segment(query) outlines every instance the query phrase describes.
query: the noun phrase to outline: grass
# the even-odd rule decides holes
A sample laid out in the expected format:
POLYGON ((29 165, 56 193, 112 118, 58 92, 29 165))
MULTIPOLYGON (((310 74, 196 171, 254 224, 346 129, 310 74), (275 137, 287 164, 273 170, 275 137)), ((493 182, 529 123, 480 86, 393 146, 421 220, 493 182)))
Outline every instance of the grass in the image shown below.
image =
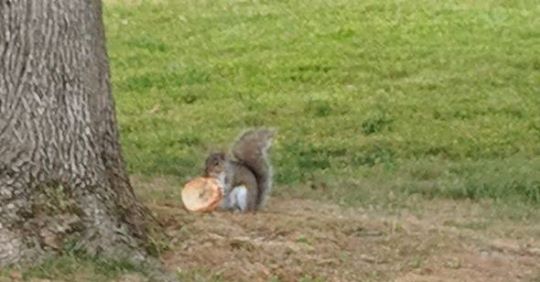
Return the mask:
MULTIPOLYGON (((448 225, 483 231, 495 220, 536 218, 540 200, 540 49, 540 6, 533 0, 440 1, 426 0, 405 1, 351 0, 323 1, 170 0, 155 1, 105 0, 105 19, 113 85, 124 153, 130 173, 143 183, 149 179, 163 179, 154 190, 138 191, 148 203, 179 199, 177 184, 199 173, 205 156, 210 150, 225 149, 238 133, 247 127, 266 126, 278 128, 279 134, 273 149, 273 161, 276 167, 276 194, 285 197, 311 198, 348 205, 387 210, 416 207, 418 201, 442 198, 498 204, 498 212, 482 220, 467 222, 449 221, 448 225)), ((0 279, 19 274, 25 279, 64 279, 68 281, 102 281, 115 279, 127 273, 143 274, 128 264, 66 254, 27 270, 7 269, 0 271, 0 279)), ((212 270, 203 268, 178 271, 179 278, 191 281, 223 281, 212 270)), ((415 268, 422 266, 422 258, 413 258, 411 265, 415 268)), ((317 277, 306 276, 299 281, 320 281, 317 277)))
POLYGON ((400 193, 404 191, 433 197, 509 199, 539 204, 540 187, 535 173, 540 165, 540 73, 540 8, 535 1, 448 1, 443 4, 435 1, 421 0, 406 2, 384 1, 181 1, 113 1, 104 7, 114 88, 125 154, 131 174, 174 175, 185 178, 198 174, 205 155, 209 150, 225 148, 243 128, 255 126, 272 126, 280 131, 273 153, 278 185, 299 186, 316 178, 337 189, 338 183, 329 179, 375 181, 400 193))
POLYGON ((47 279, 62 279, 62 281, 111 281, 114 279, 127 274, 143 276, 141 270, 132 265, 128 262, 122 261, 112 261, 80 255, 68 253, 60 257, 49 259, 38 265, 28 268, 19 268, 15 267, 0 270, 0 281, 51 281, 47 279), (1 280, 10 276, 11 280, 1 280))

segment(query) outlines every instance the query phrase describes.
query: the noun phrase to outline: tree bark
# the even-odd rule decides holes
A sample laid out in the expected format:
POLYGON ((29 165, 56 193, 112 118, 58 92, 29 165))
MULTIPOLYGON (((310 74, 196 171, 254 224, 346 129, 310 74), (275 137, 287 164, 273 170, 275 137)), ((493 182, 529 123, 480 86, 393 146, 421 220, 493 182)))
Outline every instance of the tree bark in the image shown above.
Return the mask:
POLYGON ((144 260, 147 253, 144 249, 147 236, 146 224, 150 216, 143 206, 137 201, 126 173, 120 147, 113 99, 110 88, 108 58, 106 51, 101 2, 97 0, 0 0, 0 266, 36 260, 61 251, 67 245, 106 257, 144 260))

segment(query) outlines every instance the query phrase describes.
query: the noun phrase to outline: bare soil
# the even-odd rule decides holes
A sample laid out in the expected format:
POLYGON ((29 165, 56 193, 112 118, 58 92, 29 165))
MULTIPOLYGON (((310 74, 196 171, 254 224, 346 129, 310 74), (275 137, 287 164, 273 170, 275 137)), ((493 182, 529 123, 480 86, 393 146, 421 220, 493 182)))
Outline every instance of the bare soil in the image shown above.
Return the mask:
POLYGON ((486 222, 482 215, 484 208, 479 204, 446 200, 435 200, 420 204, 421 215, 405 211, 393 215, 357 208, 345 208, 337 205, 301 199, 272 198, 263 212, 255 214, 241 214, 217 212, 210 214, 196 214, 185 211, 179 201, 170 200, 150 205, 167 225, 167 232, 171 239, 171 248, 161 256, 169 270, 182 273, 205 272, 210 276, 201 280, 218 278, 225 281, 297 281, 303 279, 307 281, 515 281, 540 281, 540 228, 537 224, 528 226, 513 224, 509 221, 486 222))

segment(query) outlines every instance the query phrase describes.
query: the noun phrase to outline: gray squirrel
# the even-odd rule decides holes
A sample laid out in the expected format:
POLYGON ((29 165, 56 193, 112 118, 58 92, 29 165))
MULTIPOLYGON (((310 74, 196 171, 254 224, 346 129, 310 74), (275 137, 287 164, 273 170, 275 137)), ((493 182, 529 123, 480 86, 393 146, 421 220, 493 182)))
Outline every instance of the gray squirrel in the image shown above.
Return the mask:
POLYGON ((272 188, 272 168, 268 154, 275 134, 275 130, 265 129, 251 129, 241 134, 233 144, 231 149, 231 153, 220 152, 212 153, 208 156, 205 162, 204 176, 216 178, 220 183, 223 197, 220 204, 220 209, 229 210, 234 210, 242 212, 254 212, 263 207, 269 195, 272 188))

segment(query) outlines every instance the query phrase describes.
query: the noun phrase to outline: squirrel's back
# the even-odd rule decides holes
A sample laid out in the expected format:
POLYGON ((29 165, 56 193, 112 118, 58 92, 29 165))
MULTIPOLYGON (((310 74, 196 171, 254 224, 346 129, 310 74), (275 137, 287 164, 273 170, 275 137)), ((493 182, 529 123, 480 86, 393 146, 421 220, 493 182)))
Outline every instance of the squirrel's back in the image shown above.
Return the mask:
POLYGON ((258 190, 256 206, 259 208, 263 206, 272 188, 272 168, 268 154, 272 143, 275 132, 274 130, 266 129, 253 129, 244 132, 237 140, 234 144, 232 150, 232 154, 237 161, 250 169, 255 176, 257 181, 257 190, 258 190))

